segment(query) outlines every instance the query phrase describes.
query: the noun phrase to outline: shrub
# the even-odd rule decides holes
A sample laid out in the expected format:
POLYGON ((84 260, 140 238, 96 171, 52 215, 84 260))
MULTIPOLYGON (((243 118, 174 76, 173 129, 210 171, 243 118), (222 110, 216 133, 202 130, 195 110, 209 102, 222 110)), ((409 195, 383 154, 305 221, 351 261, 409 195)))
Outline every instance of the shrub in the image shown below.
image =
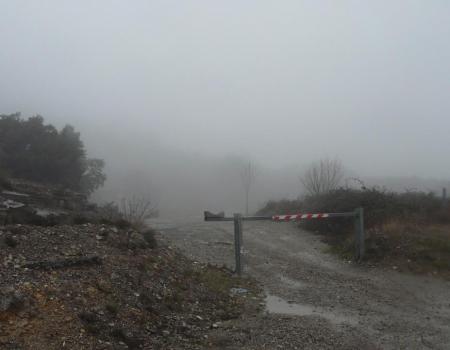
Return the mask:
MULTIPOLYGON (((325 193, 305 196, 302 200, 290 201, 285 200, 276 202, 270 201, 258 213, 263 214, 289 214, 301 212, 305 213, 326 212, 350 212, 359 207, 364 207, 365 225, 366 229, 380 227, 389 220, 396 219, 402 219, 414 222, 434 222, 446 223, 450 222, 450 210, 442 207, 442 199, 431 193, 415 192, 396 193, 373 187, 375 188, 351 189, 342 188, 325 193)), ((313 220, 300 222, 303 227, 316 231, 324 232, 343 233, 353 229, 353 222, 352 218, 342 219, 336 220, 313 220)))
POLYGON ((152 248, 152 249, 157 247, 157 242, 155 236, 155 231, 152 229, 148 229, 142 232, 142 234, 144 239, 148 244, 149 247, 152 248))
POLYGON ((74 225, 81 225, 86 224, 92 221, 87 217, 81 214, 76 214, 72 219, 73 226, 74 225))
POLYGON ((12 190, 12 186, 8 179, 6 171, 4 169, 0 168, 0 190, 12 190))
POLYGON ((103 224, 115 226, 122 230, 126 230, 131 228, 132 224, 130 221, 126 220, 124 216, 120 210, 118 205, 114 202, 110 202, 97 207, 96 212, 99 223, 103 224))
POLYGON ((284 200, 276 201, 272 200, 267 202, 265 206, 259 210, 258 209, 257 215, 265 215, 288 214, 294 214, 303 211, 303 201, 299 200, 284 200))
POLYGON ((109 223, 109 224, 117 221, 121 219, 123 219, 123 217, 119 209, 117 204, 114 202, 109 202, 102 205, 97 206, 95 209, 97 213, 98 216, 103 223, 109 223))
POLYGON ((115 302, 110 302, 105 305, 105 309, 111 314, 114 316, 116 316, 118 314, 119 310, 119 305, 115 302))
POLYGON ((4 242, 7 246, 11 248, 15 248, 18 244, 18 242, 12 235, 8 235, 4 237, 4 242))
POLYGON ((119 219, 115 221, 114 220, 113 225, 114 225, 118 228, 122 230, 126 230, 131 228, 132 226, 132 224, 128 221, 124 219, 119 219))
POLYGON ((145 225, 145 221, 150 218, 157 216, 157 212, 156 205, 147 197, 140 197, 135 196, 128 198, 123 198, 120 203, 119 211, 123 219, 130 223, 136 229, 142 229, 145 225))

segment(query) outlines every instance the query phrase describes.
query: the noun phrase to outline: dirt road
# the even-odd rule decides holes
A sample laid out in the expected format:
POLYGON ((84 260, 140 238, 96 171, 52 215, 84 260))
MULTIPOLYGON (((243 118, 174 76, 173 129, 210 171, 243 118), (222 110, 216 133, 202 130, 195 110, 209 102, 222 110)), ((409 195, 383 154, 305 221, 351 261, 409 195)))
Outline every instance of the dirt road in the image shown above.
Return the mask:
MULTIPOLYGON (((266 294, 266 314, 244 320, 226 330, 216 343, 217 348, 230 349, 436 349, 450 349, 450 283, 431 277, 407 275, 395 272, 354 265, 324 252, 326 247, 316 235, 300 230, 292 223, 244 222, 245 273, 261 282, 266 294)), ((155 220, 151 224, 162 233, 169 243, 180 248, 185 254, 196 260, 233 267, 233 224, 229 222, 204 223, 199 219, 176 221, 155 220)))

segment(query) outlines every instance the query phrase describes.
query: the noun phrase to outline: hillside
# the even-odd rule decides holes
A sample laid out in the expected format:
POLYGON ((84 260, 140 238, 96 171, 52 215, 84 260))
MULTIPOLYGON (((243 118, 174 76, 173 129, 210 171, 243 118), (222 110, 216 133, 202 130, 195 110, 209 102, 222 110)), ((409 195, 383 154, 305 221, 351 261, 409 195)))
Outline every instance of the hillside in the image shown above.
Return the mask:
POLYGON ((191 261, 170 247, 155 247, 152 239, 145 240, 138 232, 131 232, 128 241, 128 233, 113 226, 85 224, 77 226, 56 226, 50 227, 18 225, 0 227, 0 278, 2 282, 0 293, 0 348, 5 349, 151 349, 194 349, 206 346, 209 331, 220 326, 221 322, 238 317, 243 310, 244 298, 229 293, 231 287, 239 287, 243 282, 232 278, 229 271, 191 261))

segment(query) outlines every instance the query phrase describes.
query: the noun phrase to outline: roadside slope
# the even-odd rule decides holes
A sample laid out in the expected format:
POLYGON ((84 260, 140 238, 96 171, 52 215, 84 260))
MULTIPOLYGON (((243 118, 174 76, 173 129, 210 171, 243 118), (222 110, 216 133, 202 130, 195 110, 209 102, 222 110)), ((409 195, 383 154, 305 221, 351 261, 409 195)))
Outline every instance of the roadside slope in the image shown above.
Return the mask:
POLYGON ((0 226, 0 349, 44 350, 75 349, 204 349, 208 343, 208 335, 215 324, 238 317, 248 304, 240 295, 229 295, 232 287, 249 287, 243 281, 231 277, 229 271, 193 262, 175 250, 162 246, 156 247, 137 232, 120 230, 113 226, 86 224, 74 226, 55 226, 49 227, 22 225, 0 226))

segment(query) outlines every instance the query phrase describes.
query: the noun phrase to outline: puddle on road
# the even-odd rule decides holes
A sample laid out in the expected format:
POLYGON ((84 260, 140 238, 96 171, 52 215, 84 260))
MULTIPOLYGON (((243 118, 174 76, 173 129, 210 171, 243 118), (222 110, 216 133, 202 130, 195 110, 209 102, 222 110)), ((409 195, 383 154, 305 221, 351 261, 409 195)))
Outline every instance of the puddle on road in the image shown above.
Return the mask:
POLYGON ((289 302, 279 297, 270 294, 265 298, 266 304, 266 310, 268 313, 277 314, 291 315, 302 316, 316 316, 324 318, 333 323, 338 324, 342 324, 342 323, 354 325, 358 324, 358 320, 354 318, 336 314, 310 305, 294 303, 289 302))

